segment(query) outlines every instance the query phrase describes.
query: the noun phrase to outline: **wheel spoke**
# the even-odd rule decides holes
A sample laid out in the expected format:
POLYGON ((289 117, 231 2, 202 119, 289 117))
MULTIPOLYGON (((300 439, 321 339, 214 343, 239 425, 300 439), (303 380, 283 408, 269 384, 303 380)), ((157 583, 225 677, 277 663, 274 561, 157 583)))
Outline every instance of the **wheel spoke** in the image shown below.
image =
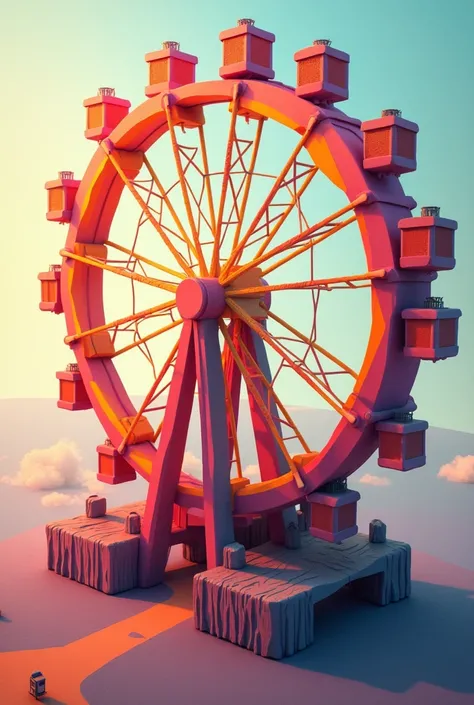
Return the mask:
POLYGON ((163 96, 163 104, 168 124, 172 148, 181 189, 184 204, 195 248, 201 276, 208 276, 208 270, 204 258, 193 214, 188 192, 188 186, 182 164, 181 159, 179 145, 176 136, 175 126, 172 119, 169 95, 163 96))
POLYGON ((142 403, 125 436, 117 449, 119 453, 123 453, 124 450, 139 420, 153 397, 156 390, 171 366, 173 360, 177 353, 179 342, 179 340, 174 346, 163 366, 159 374, 155 379, 150 389, 142 403))
POLYGON ((299 188, 294 194, 290 203, 278 220, 275 226, 264 240, 256 254, 256 257, 261 256, 265 251, 270 243, 274 238, 293 210, 312 181, 319 169, 314 166, 308 174, 299 188))
POLYGON ((112 356, 113 358, 123 354, 155 338, 161 334, 173 329, 183 323, 182 319, 178 319, 173 321, 162 328, 149 334, 142 338, 126 346, 115 352, 112 356))
POLYGON ((267 424, 269 429, 273 436, 276 443, 282 452, 290 470, 293 474, 298 487, 304 487, 303 481, 276 427, 269 411, 257 389, 228 332, 227 328, 223 320, 219 319, 219 324, 222 334, 226 342, 238 368, 249 390, 258 406, 261 413, 267 424))
POLYGON ((307 337, 285 321, 265 307, 263 303, 260 305, 266 310, 268 317, 274 320, 298 338, 316 351, 320 353, 336 364, 357 380, 358 375, 355 371, 325 349, 315 342, 312 341, 307 337))
POLYGON ((128 178, 113 153, 107 149, 106 145, 102 141, 101 145, 108 158, 115 168, 120 177, 132 194, 144 213, 160 235, 162 239, 175 258, 178 263, 189 277, 195 277, 193 270, 182 255, 176 248, 171 241, 165 231, 133 184, 128 178))
POLYGON ((232 289, 231 294, 232 298, 237 297, 247 297, 250 295, 263 295, 268 292, 279 291, 297 290, 330 289, 332 284, 340 284, 345 283, 350 286, 351 282, 372 280, 386 277, 387 273, 385 269, 380 269, 361 274, 315 280, 300 282, 285 283, 272 285, 265 285, 240 289, 232 289))
POLYGON ((76 254, 67 250, 61 250, 59 254, 66 259, 72 259, 83 263, 118 275, 139 282, 152 286, 156 288, 172 292, 176 292, 178 285, 142 275, 124 268, 112 266, 101 260, 76 254))
POLYGON ((214 235, 214 243, 211 262, 210 275, 212 277, 218 276, 220 264, 219 259, 219 255, 221 239, 221 235, 226 198, 232 164, 232 156, 236 134, 235 129, 239 106, 239 93, 240 83, 234 84, 232 110, 226 149, 223 174, 222 178, 221 191, 216 228, 214 235))
POLYGON ((182 280, 186 278, 182 273, 172 269, 165 266, 136 253, 133 249, 131 250, 109 240, 106 240, 104 244, 126 254, 140 262, 142 262, 157 269, 182 280))
MULTIPOLYGON (((367 200, 368 196, 364 193, 356 199, 343 208, 339 210, 276 247, 254 259, 253 261, 236 269, 221 281, 224 285, 230 282, 242 273, 255 266, 257 266, 277 255, 282 253, 309 238, 320 229, 331 223, 337 218, 363 203, 367 200)), ((264 274, 273 270, 329 237, 348 225, 356 221, 357 217, 353 216, 339 223, 332 227, 318 238, 312 239, 264 271, 264 274)))
POLYGON ((257 128, 253 145, 249 167, 244 180, 245 181, 241 205, 238 211, 238 222, 234 236, 231 251, 234 251, 238 245, 241 232, 245 216, 252 181, 258 156, 265 119, 261 118, 258 122, 257 128))
POLYGON ((222 271, 222 277, 224 280, 233 267, 237 265, 247 243, 264 214, 269 207, 274 197, 278 191, 286 176, 308 139, 316 122, 316 117, 312 116, 305 131, 286 163, 281 172, 277 177, 269 193, 240 242, 232 253, 222 271))
POLYGON ((234 301, 230 297, 226 297, 226 301, 229 307, 253 330, 271 347, 284 359, 286 363, 334 409, 351 423, 355 423, 356 417, 339 403, 335 401, 321 388, 319 380, 298 368, 284 350, 277 344, 269 333, 250 316, 234 301))
POLYGON ((85 337, 108 330, 121 325, 144 318, 149 316, 172 308, 176 305, 175 300, 171 300, 162 304, 127 316, 88 330, 66 337, 64 341, 66 344, 70 344, 85 337))
MULTIPOLYGON (((280 410, 288 425, 294 432, 296 437, 307 454, 311 452, 310 448, 288 412, 277 395, 273 387, 273 384, 266 379, 265 375, 261 375, 261 380, 268 392, 269 396, 272 396, 278 409, 280 410)), ((259 369, 257 362, 251 354, 243 340, 240 340, 240 346, 250 362, 250 364, 257 373, 259 369)))
POLYGON ((195 246, 188 236, 173 206, 167 193, 148 159, 146 155, 144 155, 144 162, 154 183, 158 190, 160 195, 168 209, 174 221, 176 226, 184 241, 199 262, 199 256, 195 246))
POLYGON ((215 236, 216 228, 216 221, 210 174, 208 159, 206 142, 205 137, 204 126, 200 125, 198 128, 201 153, 203 162, 205 186, 208 200, 208 204, 210 216, 212 234, 215 236))

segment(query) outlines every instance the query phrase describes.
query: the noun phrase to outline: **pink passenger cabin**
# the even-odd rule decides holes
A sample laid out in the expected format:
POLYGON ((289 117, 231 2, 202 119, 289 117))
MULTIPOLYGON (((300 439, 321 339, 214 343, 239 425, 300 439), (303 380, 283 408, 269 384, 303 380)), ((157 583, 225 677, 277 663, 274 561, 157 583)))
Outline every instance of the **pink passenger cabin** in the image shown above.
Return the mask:
POLYGON ((97 479, 105 483, 114 485, 136 480, 136 472, 129 464, 125 458, 113 446, 110 440, 106 439, 104 444, 97 446, 98 462, 98 468, 97 479))
POLYGON ((360 494, 347 488, 347 480, 336 480, 325 485, 307 496, 306 500, 310 503, 311 516, 310 533, 315 537, 333 543, 340 543, 344 540, 358 533, 357 518, 357 503, 360 499, 360 494))
POLYGON ((406 309, 402 311, 402 317, 405 321, 405 343, 404 352, 405 356, 434 361, 456 356, 459 350, 458 343, 458 329, 459 319, 462 314, 459 309, 444 308, 442 297, 429 297, 425 300, 424 308, 418 308, 406 309))
POLYGON ((199 62, 196 56, 185 53, 180 50, 180 46, 178 42, 171 41, 163 42, 163 47, 161 50, 149 53, 145 55, 145 59, 149 66, 149 84, 145 89, 146 96, 150 98, 162 93, 168 92, 187 84, 195 83, 196 64, 199 62))
POLYGON ((73 411, 78 410, 84 410, 91 409, 92 405, 90 401, 82 379, 78 364, 76 363, 69 363, 64 371, 60 371, 55 374, 60 383, 60 388, 59 399, 56 405, 60 408, 73 411))
POLYGON ((297 63, 297 76, 296 95, 315 102, 327 102, 332 103, 347 100, 349 93, 349 86, 348 71, 350 59, 349 55, 344 52, 332 48, 330 40, 322 39, 314 41, 312 46, 303 49, 295 53, 294 59, 297 63))
POLYGON ((41 300, 39 306, 40 310, 52 312, 56 314, 63 313, 63 309, 61 297, 60 282, 61 265, 54 264, 49 266, 49 271, 38 274, 38 278, 41 283, 41 300))
POLYGON ((457 227, 457 221, 439 217, 440 211, 439 207, 422 207, 420 217, 405 218, 399 221, 398 225, 401 237, 401 244, 400 267, 404 269, 415 269, 429 271, 450 270, 454 268, 456 261, 454 255, 454 234, 457 227))
POLYGON ((379 441, 379 449, 378 466, 401 471, 405 471, 424 466, 426 462, 426 432, 429 424, 423 420, 414 420, 412 412, 407 412, 391 419, 379 422, 375 426, 379 441))
POLYGON ((361 123, 364 151, 363 168, 369 171, 399 175, 416 170, 416 136, 419 129, 416 124, 401 117, 401 111, 394 109, 382 110, 382 117, 361 123))
POLYGON ((223 64, 219 70, 220 77, 224 79, 240 78, 266 80, 274 78, 275 74, 272 67, 272 49, 275 39, 275 35, 255 27, 252 19, 244 18, 238 20, 238 26, 219 33, 219 38, 223 44, 223 64))
POLYGON ((80 184, 80 180, 75 180, 73 172, 69 171, 60 171, 57 180, 46 182, 45 187, 48 193, 48 208, 46 216, 49 221, 64 223, 70 223, 75 197, 80 184))
POLYGON ((132 103, 126 100, 115 97, 115 89, 108 87, 100 87, 97 95, 84 101, 83 104, 86 109, 86 124, 85 137, 90 140, 99 141, 109 136, 110 134, 128 113, 132 103))

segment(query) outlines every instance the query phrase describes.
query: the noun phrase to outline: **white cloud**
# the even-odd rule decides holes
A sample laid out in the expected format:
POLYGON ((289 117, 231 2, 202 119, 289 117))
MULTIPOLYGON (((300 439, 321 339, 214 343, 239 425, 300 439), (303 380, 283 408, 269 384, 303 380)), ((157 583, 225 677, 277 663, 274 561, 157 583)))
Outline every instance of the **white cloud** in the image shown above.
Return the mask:
POLYGON ((41 499, 43 506, 56 506, 74 503, 82 501, 82 495, 77 496, 77 501, 72 494, 62 494, 55 491, 61 489, 85 489, 90 493, 103 493, 108 487, 98 481, 95 472, 82 469, 82 459, 76 444, 67 440, 62 440, 48 448, 40 449, 34 449, 25 454, 20 463, 19 471, 13 476, 4 476, 0 478, 1 483, 27 488, 38 491, 52 490, 52 495, 47 495, 41 499), (71 501, 64 499, 69 496, 71 501), (63 499, 57 499, 61 495, 63 499))
POLYGON ((391 484, 391 482, 388 478, 376 476, 369 473, 365 473, 360 479, 359 482, 363 484, 367 484, 375 486, 387 486, 391 484))
POLYGON ((243 471, 243 474, 250 479, 251 478, 256 478, 260 479, 260 473, 259 466, 255 464, 251 464, 246 466, 243 471))
POLYGON ((466 456, 456 456, 452 462, 444 465, 440 469, 438 473, 438 477, 446 479, 448 481, 461 483, 474 484, 474 455, 470 455, 466 456))
POLYGON ((46 507, 52 507, 69 506, 81 504, 84 504, 87 494, 82 495, 61 493, 57 492, 53 492, 45 495, 41 498, 41 504, 46 507))
POLYGON ((183 458, 182 471, 191 475, 195 477, 202 478, 202 461, 191 452, 186 451, 183 458))

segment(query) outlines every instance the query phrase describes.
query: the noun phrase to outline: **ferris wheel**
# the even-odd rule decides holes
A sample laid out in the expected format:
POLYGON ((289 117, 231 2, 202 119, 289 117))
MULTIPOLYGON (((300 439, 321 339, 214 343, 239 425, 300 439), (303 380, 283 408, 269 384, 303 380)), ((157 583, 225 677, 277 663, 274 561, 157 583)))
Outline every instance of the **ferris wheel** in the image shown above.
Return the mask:
MULTIPOLYGON (((137 473, 150 482, 140 538, 140 582, 143 587, 161 581, 175 529, 201 513, 205 529, 208 568, 222 564, 223 548, 234 540, 234 516, 268 514, 271 540, 282 543, 295 520, 295 506, 307 500, 312 505, 311 533, 329 541, 341 541, 357 532, 355 507, 360 495, 347 489, 346 480, 379 449, 379 465, 403 471, 424 465, 426 422, 412 419, 416 405, 410 395, 422 358, 435 361, 456 355, 459 310, 447 308, 430 291, 438 270, 454 268, 454 221, 439 217, 439 208, 423 208, 420 216, 410 216, 417 203, 405 195, 398 176, 416 169, 416 125, 390 109, 380 117, 362 124, 333 106, 348 98, 348 56, 323 39, 296 53, 296 89, 274 80, 272 65, 273 36, 246 19, 221 34, 223 61, 218 80, 195 82, 197 57, 183 52, 176 42, 164 42, 163 49, 145 56, 150 70, 145 102, 130 112, 130 104, 105 87, 84 103, 88 115, 85 137, 99 144, 81 181, 67 171, 48 184, 48 220, 70 224, 60 263, 41 275, 41 309, 64 314, 67 330, 65 341, 75 362, 59 373, 60 407, 72 410, 93 408, 108 439, 99 449, 99 479, 113 484, 134 480, 137 473), (353 343, 348 339, 338 355, 326 345, 317 322, 325 296, 357 297, 361 288, 367 295, 368 340, 358 368, 348 363, 353 343), (314 449, 314 438, 300 430, 288 401, 292 388, 291 377, 335 413, 334 431, 323 448, 314 449), (361 246, 363 267, 324 276, 315 275, 319 252, 347 232, 361 246), (194 398, 198 398, 202 447, 202 481, 182 470, 194 398), (241 404, 248 404, 260 475, 253 483, 245 474, 239 440, 241 404), (134 379, 144 379, 151 369, 148 388, 139 405, 132 401, 134 379), (319 181, 339 206, 312 217, 327 201, 318 197, 319 181), (120 211, 125 200, 139 218, 134 228, 128 211, 120 211), (122 374, 122 360, 133 353, 135 362, 122 374), (129 300, 118 294, 117 282, 125 285, 129 300), (151 156, 157 147, 163 148, 156 163, 151 156)), ((350 328, 350 319, 334 315, 328 330, 350 328)))

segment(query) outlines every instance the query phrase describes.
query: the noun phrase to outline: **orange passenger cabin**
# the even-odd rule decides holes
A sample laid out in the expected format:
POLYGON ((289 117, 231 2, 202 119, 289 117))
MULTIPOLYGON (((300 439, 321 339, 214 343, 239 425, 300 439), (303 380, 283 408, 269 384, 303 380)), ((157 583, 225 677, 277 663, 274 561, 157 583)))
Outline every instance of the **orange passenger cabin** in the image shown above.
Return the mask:
POLYGON ((421 209, 421 216, 403 219, 398 222, 401 237, 400 246, 400 267, 406 269, 415 269, 429 271, 450 270, 455 267, 454 246, 454 234, 457 228, 457 222, 439 217, 440 209, 436 207, 425 207, 421 209))
POLYGON ((357 492, 347 488, 347 480, 336 480, 321 487, 315 492, 309 494, 306 498, 310 505, 311 515, 310 533, 315 537, 333 543, 340 543, 344 540, 358 533, 357 518, 357 504, 361 495, 357 492))
POLYGON ((48 221, 63 223, 70 223, 76 194, 80 184, 80 180, 75 180, 73 172, 67 171, 62 171, 58 173, 58 179, 46 183, 45 188, 48 193, 48 208, 46 216, 48 221))
POLYGON ((274 78, 275 74, 272 67, 272 52, 275 35, 255 27, 253 20, 245 18, 238 20, 237 27, 226 30, 220 33, 219 38, 223 45, 223 64, 219 70, 220 77, 224 79, 241 78, 266 80, 274 78))
POLYGON ((179 43, 173 41, 163 42, 163 47, 161 50, 149 53, 145 55, 145 59, 149 66, 149 83, 145 90, 146 96, 151 98, 161 93, 173 90, 182 86, 195 82, 196 64, 199 62, 197 57, 181 51, 179 43))
POLYGON ((361 123, 361 128, 363 135, 363 166, 365 170, 383 173, 389 173, 398 175, 416 170, 416 136, 419 129, 416 124, 401 117, 401 111, 392 109, 382 111, 382 117, 361 123))
POLYGON ((50 265, 49 271, 38 274, 38 278, 41 283, 41 300, 39 306, 40 310, 52 312, 56 314, 63 313, 63 309, 61 297, 60 283, 61 271, 61 265, 50 265))
POLYGON ((350 58, 346 53, 332 48, 330 40, 321 39, 314 41, 312 46, 303 49, 295 53, 294 58, 297 64, 297 74, 296 95, 315 102, 327 102, 332 103, 347 100, 349 93, 349 83, 348 74, 350 58))
POLYGON ((92 405, 88 395, 77 363, 69 363, 64 371, 60 371, 55 374, 60 383, 59 398, 57 405, 60 408, 73 411, 78 410, 84 410, 91 409, 92 405))
POLYGON ((458 329, 459 319, 462 314, 459 309, 444 308, 442 297, 428 297, 425 301, 423 308, 406 309, 402 311, 402 317, 405 322, 405 343, 404 352, 405 356, 434 361, 456 356, 459 350, 458 343, 458 329))
POLYGON ((426 432, 428 425, 427 421, 413 419, 413 414, 409 412, 378 423, 374 426, 378 434, 379 448, 378 466, 401 471, 405 471, 424 466, 426 462, 426 432))
POLYGON ((115 97, 115 89, 107 87, 103 87, 98 89, 98 94, 91 98, 85 100, 83 104, 86 109, 86 124, 85 137, 90 140, 99 141, 109 136, 110 134, 128 113, 132 103, 126 100, 115 97))
POLYGON ((120 454, 113 446, 110 440, 107 438, 104 444, 97 446, 98 462, 98 468, 97 479, 105 483, 114 485, 136 480, 136 472, 129 464, 123 455, 120 454))

